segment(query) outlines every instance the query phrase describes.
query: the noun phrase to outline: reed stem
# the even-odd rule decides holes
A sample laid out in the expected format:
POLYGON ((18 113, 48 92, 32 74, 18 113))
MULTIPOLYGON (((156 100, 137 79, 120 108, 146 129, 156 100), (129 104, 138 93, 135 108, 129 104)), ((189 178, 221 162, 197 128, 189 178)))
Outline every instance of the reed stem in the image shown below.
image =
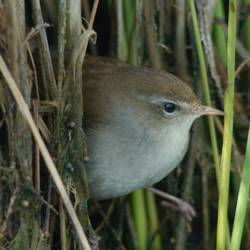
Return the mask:
POLYGON ((218 210, 217 233, 217 250, 226 250, 227 228, 228 200, 229 190, 230 173, 231 159, 232 139, 233 131, 233 117, 234 113, 233 109, 234 97, 235 73, 235 59, 236 37, 237 10, 237 0, 230 0, 229 3, 228 33, 227 52, 227 72, 228 82, 225 94, 225 99, 224 103, 225 111, 224 127, 223 136, 223 142, 221 162, 220 170, 219 191, 219 205, 218 210))

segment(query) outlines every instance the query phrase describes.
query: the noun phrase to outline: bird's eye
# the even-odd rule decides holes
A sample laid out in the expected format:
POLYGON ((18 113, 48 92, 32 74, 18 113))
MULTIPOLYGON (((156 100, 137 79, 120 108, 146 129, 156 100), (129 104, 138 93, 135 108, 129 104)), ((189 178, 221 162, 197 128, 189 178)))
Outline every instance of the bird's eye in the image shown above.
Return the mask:
POLYGON ((175 104, 170 102, 166 102, 165 104, 164 102, 164 109, 166 112, 171 114, 172 112, 173 114, 176 109, 176 105, 175 104))

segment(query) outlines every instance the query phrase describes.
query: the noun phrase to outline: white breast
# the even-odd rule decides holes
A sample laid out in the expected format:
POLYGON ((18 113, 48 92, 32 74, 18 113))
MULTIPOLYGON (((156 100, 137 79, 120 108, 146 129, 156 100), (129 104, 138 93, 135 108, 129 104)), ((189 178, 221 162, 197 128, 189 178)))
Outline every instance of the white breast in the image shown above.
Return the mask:
POLYGON ((114 126, 113 129, 101 127, 93 131, 87 132, 87 137, 89 150, 90 160, 87 166, 87 171, 91 197, 99 199, 103 199, 121 196, 126 194, 137 188, 142 187, 149 186, 159 181, 172 171, 180 162, 187 151, 189 139, 189 127, 179 124, 177 130, 175 126, 173 131, 164 131, 164 128, 160 131, 149 129, 145 126, 143 127, 138 124, 133 130, 133 134, 124 123, 124 129, 121 130, 121 126, 114 126))

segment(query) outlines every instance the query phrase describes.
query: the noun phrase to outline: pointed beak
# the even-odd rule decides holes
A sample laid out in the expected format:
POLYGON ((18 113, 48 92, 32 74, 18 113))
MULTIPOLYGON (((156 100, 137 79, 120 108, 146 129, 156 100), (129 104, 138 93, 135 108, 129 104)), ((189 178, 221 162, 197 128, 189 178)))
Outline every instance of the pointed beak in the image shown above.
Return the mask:
POLYGON ((200 116, 205 115, 224 115, 224 112, 221 111, 217 109, 203 105, 199 105, 195 111, 194 112, 198 115, 200 116))

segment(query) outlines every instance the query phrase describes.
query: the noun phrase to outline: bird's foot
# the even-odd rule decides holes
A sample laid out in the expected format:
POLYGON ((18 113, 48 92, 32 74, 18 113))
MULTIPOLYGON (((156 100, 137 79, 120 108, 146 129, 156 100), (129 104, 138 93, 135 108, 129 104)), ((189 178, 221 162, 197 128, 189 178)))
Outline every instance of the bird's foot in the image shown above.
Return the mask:
POLYGON ((191 223, 193 218, 196 216, 196 212, 193 206, 187 202, 179 198, 162 191, 154 188, 152 187, 147 187, 147 191, 148 190, 165 199, 162 203, 163 206, 171 209, 175 211, 178 211, 182 213, 187 222, 187 223, 191 223))

